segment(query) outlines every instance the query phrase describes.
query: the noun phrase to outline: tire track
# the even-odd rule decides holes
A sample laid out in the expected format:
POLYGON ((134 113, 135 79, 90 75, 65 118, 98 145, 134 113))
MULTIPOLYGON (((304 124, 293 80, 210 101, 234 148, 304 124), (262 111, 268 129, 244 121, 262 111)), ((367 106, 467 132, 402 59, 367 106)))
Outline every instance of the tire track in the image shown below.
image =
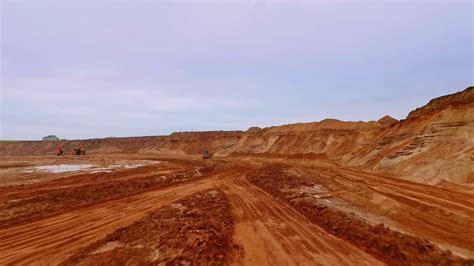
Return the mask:
POLYGON ((284 265, 313 265, 317 264, 328 265, 343 265, 364 264, 377 265, 382 263, 371 256, 343 241, 330 235, 320 228, 313 224, 294 210, 247 182, 244 175, 221 185, 221 189, 227 193, 233 207, 237 225, 235 237, 236 242, 244 247, 245 255, 240 263, 248 265, 269 265, 273 264, 284 265))
POLYGON ((214 187, 224 181, 223 176, 231 176, 242 171, 235 167, 218 172, 196 182, 183 184, 133 195, 129 197, 111 201, 58 215, 27 224, 0 230, 0 265, 21 264, 56 264, 64 260, 76 250, 102 238, 119 228, 130 224, 143 217, 149 212, 196 192, 214 187))
MULTIPOLYGON (((213 188, 221 188, 227 195, 231 203, 236 224, 235 241, 243 247, 243 258, 235 258, 234 263, 246 265, 355 265, 381 265, 380 261, 349 243, 328 233, 288 205, 252 184, 246 179, 246 175, 262 165, 260 164, 230 161, 222 163, 222 167, 195 180, 148 191, 74 210, 22 225, 0 229, 0 265, 21 264, 59 264, 79 249, 103 238, 121 227, 127 226, 145 216, 150 212, 181 199, 196 192, 213 188)), ((335 182, 335 176, 342 182, 341 189, 351 194, 352 184, 357 183, 368 191, 380 193, 393 192, 393 196, 402 196, 407 199, 418 200, 420 204, 429 203, 448 209, 454 207, 462 209, 469 215, 472 199, 457 200, 459 194, 440 197, 436 200, 433 191, 443 194, 442 189, 432 188, 424 192, 424 186, 402 182, 385 177, 341 169, 332 168, 328 169, 301 171, 335 182)), ((145 171, 139 176, 155 174, 156 168, 145 171)), ((438 224, 439 230, 450 231, 438 224)), ((220 161, 214 160, 209 162, 216 165, 220 161)), ((72 186, 77 185, 71 181, 72 186)))
POLYGON ((460 210, 469 215, 474 215, 474 194, 472 193, 449 190, 441 187, 431 186, 416 183, 403 180, 396 180, 372 174, 361 172, 357 172, 346 169, 339 169, 334 173, 337 173, 343 177, 352 180, 355 178, 361 179, 359 178, 363 177, 366 184, 376 187, 386 187, 399 193, 405 195, 409 193, 412 197, 416 198, 426 204, 431 204, 436 203, 437 206, 442 206, 449 210, 456 209, 460 210))

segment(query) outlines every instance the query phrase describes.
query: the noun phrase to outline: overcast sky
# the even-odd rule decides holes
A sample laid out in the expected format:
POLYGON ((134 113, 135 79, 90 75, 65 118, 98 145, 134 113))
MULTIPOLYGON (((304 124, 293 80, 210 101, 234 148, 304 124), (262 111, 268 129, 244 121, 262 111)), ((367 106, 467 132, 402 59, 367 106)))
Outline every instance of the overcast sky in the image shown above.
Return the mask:
POLYGON ((68 139, 116 136, 161 135, 177 131, 246 129, 251 126, 266 126, 335 118, 343 120, 376 120, 387 114, 399 119, 405 117, 409 111, 424 104, 431 98, 462 90, 473 83, 473 1, 354 1, 287 3, 266 2, 248 3, 121 1, 49 1, 1 1, 1 90, 0 139, 38 139, 51 133, 68 139))

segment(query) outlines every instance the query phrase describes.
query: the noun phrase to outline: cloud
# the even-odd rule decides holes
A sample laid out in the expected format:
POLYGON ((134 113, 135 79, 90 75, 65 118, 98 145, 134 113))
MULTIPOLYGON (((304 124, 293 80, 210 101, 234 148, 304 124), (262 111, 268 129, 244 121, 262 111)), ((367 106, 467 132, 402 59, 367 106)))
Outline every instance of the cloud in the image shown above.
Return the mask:
POLYGON ((43 77, 26 79, 10 79, 3 84, 3 92, 6 100, 2 105, 5 110, 5 116, 3 120, 8 124, 6 128, 13 137, 14 128, 28 128, 21 125, 34 126, 38 128, 58 128, 62 126, 67 129, 64 134, 79 137, 87 137, 91 135, 81 135, 71 134, 66 132, 81 132, 88 130, 95 132, 109 132, 103 134, 118 135, 126 128, 138 130, 154 127, 153 124, 162 124, 161 132, 184 122, 190 126, 198 127, 197 120, 203 128, 229 124, 224 121, 213 121, 214 113, 236 112, 245 108, 252 108, 252 100, 244 100, 236 94, 232 96, 215 95, 216 88, 198 89, 195 93, 188 83, 173 84, 173 88, 184 85, 175 91, 165 83, 135 86, 130 82, 125 81, 117 75, 112 79, 110 72, 104 71, 102 76, 99 69, 92 70, 74 70, 43 77), (188 91, 190 95, 182 94, 178 91, 188 91), (201 116, 211 117, 205 120, 201 116), (78 131, 74 128, 82 128, 78 131))
POLYGON ((472 84, 473 65, 472 2, 374 2, 227 3, 109 2, 6 2, 2 4, 1 56, 2 60, 0 138, 17 139, 37 139, 46 134, 57 134, 67 138, 160 134, 181 130, 241 129, 256 125, 261 126, 319 120, 328 117, 349 120, 374 120, 386 114, 401 118, 410 110, 437 96, 460 90, 472 84))

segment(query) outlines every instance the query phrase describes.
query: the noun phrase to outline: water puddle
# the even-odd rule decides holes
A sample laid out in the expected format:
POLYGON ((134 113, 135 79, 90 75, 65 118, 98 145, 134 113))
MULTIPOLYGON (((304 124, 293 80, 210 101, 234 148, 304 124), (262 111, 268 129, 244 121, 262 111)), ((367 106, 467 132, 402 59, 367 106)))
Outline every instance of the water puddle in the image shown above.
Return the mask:
POLYGON ((141 167, 148 165, 160 163, 159 161, 140 161, 140 163, 131 163, 115 164, 105 167, 92 164, 65 164, 53 165, 37 166, 24 171, 26 173, 40 172, 55 173, 81 172, 86 171, 92 173, 111 172, 117 169, 133 169, 141 167))
POLYGON ((78 165, 80 164, 61 164, 59 165, 53 165, 39 166, 35 167, 36 171, 40 172, 61 173, 69 172, 82 171, 90 169, 94 167, 94 165, 90 164, 78 165))

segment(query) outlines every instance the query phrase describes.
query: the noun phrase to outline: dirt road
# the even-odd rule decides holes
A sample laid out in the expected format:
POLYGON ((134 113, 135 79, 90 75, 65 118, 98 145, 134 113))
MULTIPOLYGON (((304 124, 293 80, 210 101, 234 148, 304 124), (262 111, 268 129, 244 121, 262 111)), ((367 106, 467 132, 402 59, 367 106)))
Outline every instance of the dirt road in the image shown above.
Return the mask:
POLYGON ((211 188, 222 182, 222 178, 236 173, 234 169, 207 176, 199 181, 143 193, 120 199, 111 201, 69 212, 20 226, 0 229, 0 264, 30 264, 35 263, 56 264, 64 260, 76 250, 104 237, 119 228, 128 225, 141 218, 148 212, 155 210, 166 204, 170 203, 195 192, 211 188))
POLYGON ((310 263, 326 265, 341 265, 362 264, 375 265, 382 264, 364 252, 335 237, 330 235, 320 228, 314 225, 304 217, 281 202, 274 199, 268 194, 254 186, 241 176, 233 180, 220 185, 224 191, 228 194, 232 204, 237 223, 235 235, 236 242, 244 246, 245 254, 243 264, 250 265, 302 265, 310 263))
MULTIPOLYGON (((352 240, 342 237, 332 230, 335 225, 324 226, 313 219, 294 203, 303 202, 308 205, 308 189, 303 186, 292 187, 296 180, 314 188, 315 180, 327 189, 324 195, 330 195, 332 201, 341 204, 323 207, 351 214, 352 220, 366 221, 371 231, 371 223, 385 222, 415 244, 419 235, 424 244, 434 248, 427 248, 426 255, 436 259, 445 258, 449 261, 468 263, 467 258, 473 258, 472 230, 469 226, 473 218, 471 194, 465 191, 460 192, 407 182, 346 169, 323 169, 299 166, 283 166, 281 174, 273 176, 269 183, 282 184, 277 190, 267 189, 252 181, 262 169, 274 168, 273 163, 249 163, 237 160, 213 161, 214 167, 210 170, 180 179, 169 179, 171 183, 158 183, 143 187, 136 187, 135 193, 118 189, 122 185, 128 186, 141 181, 150 183, 150 177, 155 179, 172 176, 174 171, 193 171, 204 168, 203 161, 173 160, 174 170, 164 169, 170 165, 163 164, 163 169, 142 167, 146 170, 126 170, 99 177, 89 178, 87 173, 68 175, 56 179, 47 178, 31 184, 1 188, 10 192, 9 198, 4 198, 0 210, 0 214, 11 212, 11 201, 21 201, 36 189, 46 195, 53 195, 60 201, 73 194, 65 193, 72 190, 76 193, 98 193, 102 192, 85 190, 92 185, 107 190, 111 189, 103 183, 116 183, 111 191, 118 194, 111 198, 102 198, 74 208, 65 206, 54 210, 49 217, 38 217, 15 226, 15 215, 8 226, 0 226, 0 264, 57 264, 63 262, 81 249, 105 238, 119 229, 141 220, 148 214, 198 192, 210 189, 220 189, 229 200, 235 221, 234 244, 241 251, 231 259, 232 264, 255 265, 313 265, 392 264, 395 260, 385 253, 359 246, 352 240), (432 219, 426 226, 415 225, 417 219, 432 219), (287 202, 282 193, 291 196, 287 202), (293 192, 306 198, 294 197, 293 192), (21 190, 30 191, 22 195, 21 190), (441 253, 448 248, 451 252, 441 253)), ((319 194, 310 192, 316 206, 320 206, 319 194)), ((410 245, 404 242, 390 240, 393 245, 410 245)), ((45 204, 31 199, 28 204, 45 204)), ((399 259, 412 263, 408 257, 399 259)), ((60 204, 48 200, 46 204, 60 204)), ((388 255, 394 249, 388 247, 388 255)))

